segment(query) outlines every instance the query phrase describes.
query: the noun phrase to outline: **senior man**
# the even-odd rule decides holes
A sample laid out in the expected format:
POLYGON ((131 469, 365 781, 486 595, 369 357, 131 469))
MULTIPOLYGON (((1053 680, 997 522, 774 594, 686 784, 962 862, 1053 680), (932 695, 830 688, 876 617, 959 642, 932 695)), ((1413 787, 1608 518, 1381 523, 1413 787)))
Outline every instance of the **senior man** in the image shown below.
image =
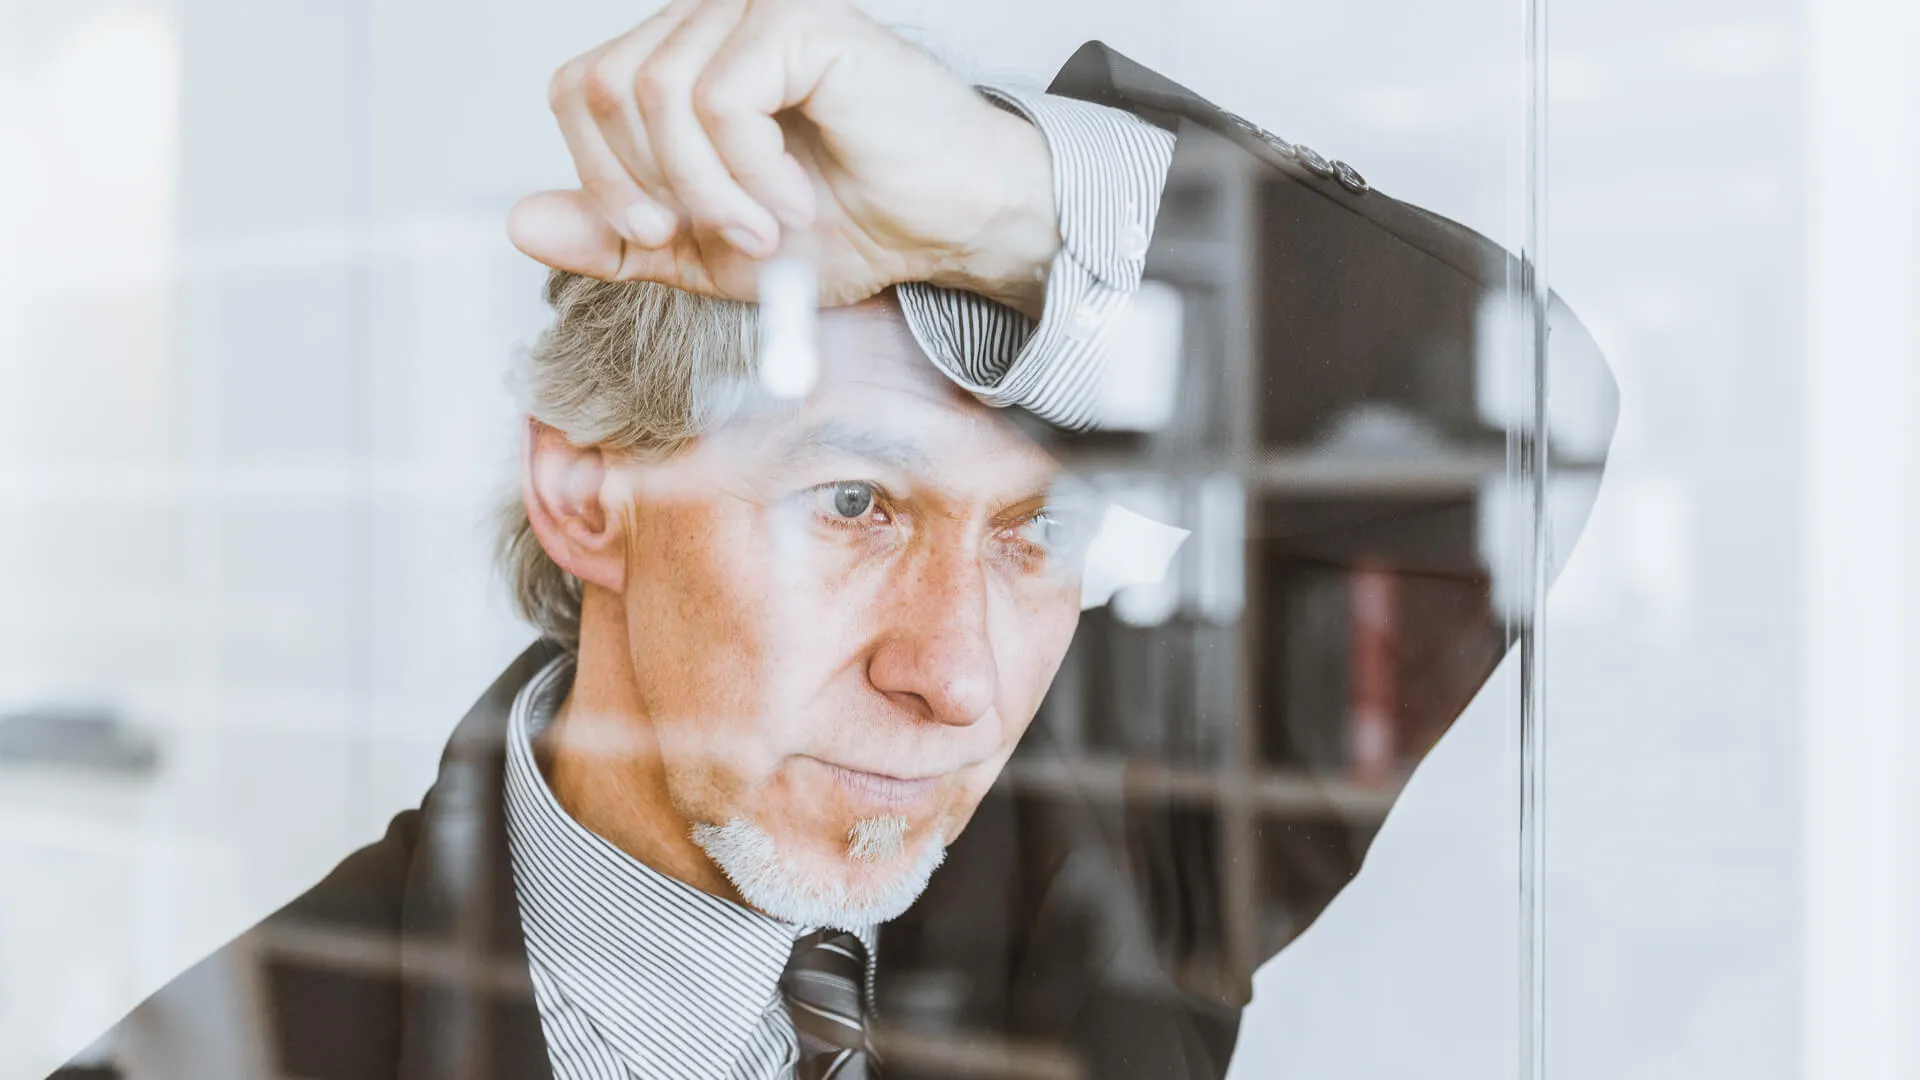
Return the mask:
POLYGON ((973 90, 847 5, 772 0, 684 0, 560 70, 550 92, 582 187, 528 197, 509 222, 514 243, 549 266, 553 323, 530 355, 522 492, 505 516, 503 558, 520 608, 543 634, 462 720, 424 802, 309 892, 153 996, 67 1071, 169 1077, 778 1077, 970 1076, 1219 1077, 1226 1071, 1244 999, 1203 995, 1158 970, 1131 926, 1089 917, 1086 893, 1119 883, 1093 818, 1023 812, 995 786, 1051 683, 1081 616, 1081 560, 1091 523, 1026 414, 1071 429, 1097 418, 1107 328, 1140 283, 1163 184, 1177 154, 1229 146, 1240 164, 1307 194, 1302 214, 1254 222, 1304 239, 1350 229, 1415 253, 1431 286, 1404 299, 1497 294, 1507 261, 1480 237, 1369 191, 1354 171, 1268 136, 1095 44, 1081 50, 1046 95, 973 90), (758 377, 755 291, 765 259, 801 251, 819 275, 818 379, 801 401, 769 396, 758 377))

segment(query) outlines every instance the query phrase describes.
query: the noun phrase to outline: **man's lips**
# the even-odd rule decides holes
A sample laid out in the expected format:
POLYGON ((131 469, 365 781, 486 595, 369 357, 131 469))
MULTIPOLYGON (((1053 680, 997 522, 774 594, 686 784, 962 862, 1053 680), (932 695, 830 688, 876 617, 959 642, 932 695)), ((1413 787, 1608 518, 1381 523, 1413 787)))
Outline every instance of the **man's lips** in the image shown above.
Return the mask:
POLYGON ((816 758, 843 790, 857 801, 888 809, 903 809, 916 805, 932 794, 942 779, 951 773, 938 773, 907 777, 838 764, 816 758))

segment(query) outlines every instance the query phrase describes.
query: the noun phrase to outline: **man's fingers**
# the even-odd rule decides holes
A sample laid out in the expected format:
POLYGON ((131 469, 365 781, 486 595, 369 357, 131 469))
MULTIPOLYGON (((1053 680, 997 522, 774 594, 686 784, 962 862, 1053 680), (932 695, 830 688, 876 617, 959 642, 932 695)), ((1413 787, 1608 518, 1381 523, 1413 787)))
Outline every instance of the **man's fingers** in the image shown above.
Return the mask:
POLYGON ((633 99, 633 76, 655 47, 675 30, 701 0, 676 0, 627 33, 569 62, 556 73, 549 87, 549 104, 572 154, 583 188, 595 198, 613 229, 627 240, 645 247, 662 247, 670 243, 679 225, 671 194, 646 155, 644 133, 635 144, 639 115, 633 99))
POLYGON ((726 168, 747 193, 791 226, 810 225, 816 208, 813 185, 805 169, 786 148, 785 135, 776 115, 804 101, 820 73, 793 69, 791 56, 763 26, 730 38, 714 58, 694 91, 694 106, 706 132, 726 168))
MULTIPOLYGON (((627 242, 609 226, 595 198, 580 190, 544 191, 524 198, 511 209, 508 220, 509 238, 521 252, 550 267, 609 281, 651 281, 680 290, 739 299, 749 298, 737 281, 727 277, 728 288, 722 289, 695 238, 683 233, 661 248, 644 248, 627 242)), ((724 252, 710 236, 707 242, 724 252)))
POLYGON ((663 246, 678 227, 679 208, 654 160, 632 90, 632 68, 625 71, 624 85, 617 92, 600 79, 615 79, 613 70, 595 78, 585 100, 600 138, 643 201, 638 209, 610 211, 625 214, 613 220, 630 237, 649 247, 663 246))
POLYGON ((634 210, 615 206, 609 210, 616 229, 647 247, 665 246, 679 226, 680 209, 655 161, 636 99, 635 78, 655 49, 678 27, 695 5, 694 0, 677 0, 633 30, 582 59, 577 88, 578 107, 590 117, 604 143, 647 201, 634 210))
POLYGON ((715 231, 743 253, 757 258, 773 254, 781 230, 775 216, 736 181, 693 110, 693 90, 710 61, 735 26, 741 4, 737 1, 710 3, 694 12, 651 55, 636 78, 636 96, 656 162, 678 202, 694 224, 715 231))
POLYGON ((660 247, 671 241, 675 228, 674 214, 656 199, 648 195, 609 146, 588 102, 593 75, 578 72, 565 75, 568 85, 552 94, 553 111, 570 153, 583 189, 592 196, 609 224, 621 237, 643 246, 660 247))

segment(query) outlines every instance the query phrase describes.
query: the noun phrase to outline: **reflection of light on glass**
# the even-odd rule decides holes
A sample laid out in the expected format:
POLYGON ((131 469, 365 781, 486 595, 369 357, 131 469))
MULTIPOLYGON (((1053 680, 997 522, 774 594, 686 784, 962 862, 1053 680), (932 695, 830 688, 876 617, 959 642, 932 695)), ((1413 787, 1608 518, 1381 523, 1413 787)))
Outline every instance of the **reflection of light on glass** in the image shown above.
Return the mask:
POLYGON ((1094 423, 1107 430, 1152 431, 1163 429, 1171 420, 1177 403, 1177 388, 1182 337, 1183 303, 1178 289, 1164 283, 1147 280, 1114 317, 1114 324, 1105 339, 1106 358, 1094 423))
POLYGON ((1235 476, 1216 476, 1204 481, 1198 492, 1199 557, 1195 566, 1195 603, 1202 618, 1219 625, 1231 624, 1240 618, 1245 596, 1246 502, 1244 487, 1235 476))
MULTIPOLYGON (((817 347, 817 279, 811 262, 785 254, 765 263, 758 274, 759 336, 758 376, 763 389, 776 399, 794 400, 805 398, 820 377, 817 347)), ((811 565, 808 537, 812 536, 814 507, 789 503, 778 508, 770 519, 775 596, 803 596, 811 565)), ((776 603, 768 607, 769 639, 782 652, 796 646, 811 624, 809 613, 776 603)), ((767 700, 765 707, 774 708, 780 703, 767 700)))
MULTIPOLYGON (((760 607, 762 654, 771 657, 789 657, 805 655, 820 614, 812 599, 816 594, 812 540, 816 531, 816 505, 805 499, 786 499, 772 506, 765 520, 768 531, 768 556, 765 567, 764 602, 760 607)), ((789 704, 780 697, 785 688, 776 680, 768 680, 761 688, 760 707, 764 715, 777 715, 789 704)))
MULTIPOLYGON (((1549 310, 1549 431, 1555 450, 1576 460, 1601 456, 1612 433, 1615 416, 1614 396, 1607 368, 1591 337, 1567 325, 1572 317, 1565 304, 1555 296, 1549 310)), ((1531 432, 1534 425, 1530 360, 1523 345, 1521 312, 1511 297, 1494 293, 1480 306, 1475 324, 1475 391, 1477 412, 1488 425, 1517 433, 1531 432)))
MULTIPOLYGON (((1526 562, 1515 542, 1528 534, 1518 523, 1530 520, 1531 490, 1502 476, 1483 483, 1477 503, 1479 556, 1491 575, 1490 596, 1495 613, 1512 622, 1528 617, 1526 562)), ((1683 501, 1668 507, 1675 512, 1641 540, 1642 562, 1631 568, 1644 606, 1635 608, 1648 616, 1642 630, 1657 631, 1679 638, 1685 593, 1679 584, 1688 571, 1689 539, 1683 501)), ((1591 474, 1553 477, 1548 484, 1547 511, 1550 518, 1549 535, 1560 539, 1547 552, 1550 576, 1557 576, 1571 551, 1566 539, 1579 535, 1586 510, 1596 498, 1597 477, 1591 474)), ((1578 604, 1577 594, 1556 586, 1556 605, 1570 608, 1578 604)))
POLYGON ((816 345, 817 283, 812 266, 802 259, 783 257, 768 261, 759 272, 760 338, 759 376, 764 389, 777 398, 803 398, 818 380, 819 364, 816 345))
POLYGON ((1529 372, 1524 369, 1529 362, 1522 340, 1524 326, 1523 313, 1517 299, 1509 293, 1489 292, 1477 310, 1473 336, 1475 359, 1474 387, 1477 413, 1488 426, 1516 432, 1530 431, 1533 423, 1529 372))
POLYGON ((1086 552, 1082 581, 1082 610, 1112 602, 1115 616, 1132 625, 1156 625, 1172 615, 1179 596, 1168 574, 1173 558, 1190 532, 1157 519, 1172 517, 1172 508, 1159 492, 1132 492, 1127 500, 1155 512, 1150 516, 1118 504, 1108 505, 1086 552))

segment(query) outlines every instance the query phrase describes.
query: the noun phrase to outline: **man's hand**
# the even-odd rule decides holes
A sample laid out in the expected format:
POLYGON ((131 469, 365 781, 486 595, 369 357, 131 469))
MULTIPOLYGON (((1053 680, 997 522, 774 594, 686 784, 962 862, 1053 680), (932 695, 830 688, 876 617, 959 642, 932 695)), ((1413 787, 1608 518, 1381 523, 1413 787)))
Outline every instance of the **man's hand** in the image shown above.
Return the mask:
POLYGON ((759 260, 786 249, 815 260, 822 304, 853 303, 898 282, 922 280, 984 294, 1038 316, 1047 267, 1059 246, 1048 152, 1041 135, 1023 119, 991 106, 932 59, 879 26, 844 0, 676 0, 636 29, 564 65, 552 80, 549 97, 580 176, 581 190, 544 192, 523 199, 512 211, 508 228, 516 247, 545 264, 604 279, 657 281, 680 289, 742 299, 754 298, 759 260))

